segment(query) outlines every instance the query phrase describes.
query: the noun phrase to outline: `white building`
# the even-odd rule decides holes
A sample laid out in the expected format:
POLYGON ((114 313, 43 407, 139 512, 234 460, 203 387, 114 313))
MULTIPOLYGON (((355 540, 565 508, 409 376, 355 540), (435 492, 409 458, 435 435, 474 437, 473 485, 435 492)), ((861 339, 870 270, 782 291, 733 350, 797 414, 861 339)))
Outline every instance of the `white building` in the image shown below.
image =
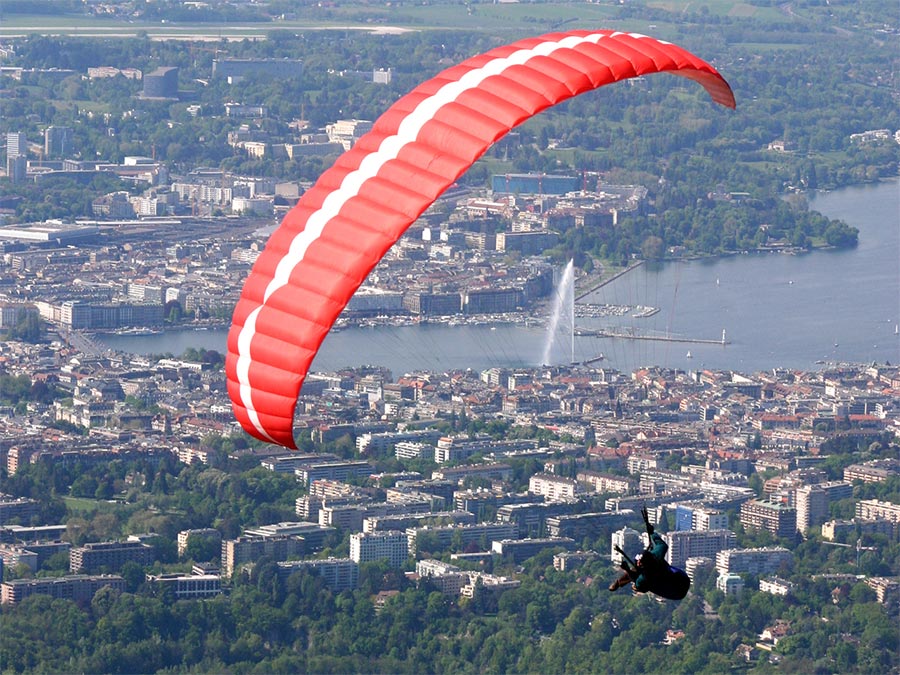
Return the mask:
POLYGON ((789 595, 792 591, 794 584, 778 577, 770 577, 766 578, 761 578, 759 582, 759 588, 760 592, 764 592, 776 595, 785 596, 789 595))
POLYGON ((720 510, 708 508, 701 508, 694 511, 694 529, 700 531, 728 530, 729 525, 728 514, 720 510))
POLYGON ((404 566, 409 556, 407 533, 399 531, 367 532, 353 533, 350 538, 350 558, 358 564, 387 558, 389 566, 397 568, 404 566))
POLYGON ((894 523, 900 523, 900 504, 896 504, 891 502, 875 500, 861 500, 856 506, 856 517, 863 520, 877 520, 881 519, 888 520, 894 523))
POLYGON ((209 574, 199 575, 193 574, 185 575, 174 573, 176 574, 146 575, 146 579, 148 583, 160 585, 167 588, 172 588, 177 599, 193 599, 214 597, 222 593, 220 576, 209 574))
POLYGON ((744 573, 758 575, 768 575, 777 572, 782 565, 792 563, 793 555, 788 549, 781 547, 764 547, 762 548, 738 549, 730 549, 721 551, 716 554, 716 568, 720 574, 727 574, 744 573))
POLYGON ((330 557, 326 559, 312 559, 282 562, 277 562, 279 577, 286 578, 296 571, 304 570, 323 579, 325 585, 334 591, 351 590, 356 588, 358 584, 359 564, 349 558, 336 558, 330 557))
POLYGON ((619 564, 623 561, 623 556, 615 550, 617 546, 627 553, 633 561, 635 555, 641 552, 645 546, 644 534, 628 527, 622 529, 614 532, 611 536, 611 561, 615 564, 619 564))
POLYGON ((433 559, 426 559, 416 562, 416 573, 423 578, 428 578, 430 582, 436 586, 440 592, 449 595, 459 595, 463 587, 471 582, 470 573, 462 571, 459 567, 433 559))
POLYGON ((804 535, 810 527, 824 523, 829 515, 829 504, 833 501, 852 497, 852 485, 842 481, 836 481, 825 483, 801 486, 796 490, 795 501, 797 512, 797 530, 804 535))
POLYGON ((528 491, 534 494, 542 495, 546 501, 563 501, 573 499, 579 491, 578 483, 574 479, 542 473, 538 473, 531 476, 529 480, 529 486, 528 491))
POLYGON ((345 150, 349 150, 359 138, 372 129, 373 125, 373 121, 365 120, 352 119, 348 120, 339 120, 331 124, 326 126, 326 132, 331 142, 341 144, 345 150))
POLYGON ((232 212, 238 214, 244 214, 251 213, 257 215, 271 215, 273 211, 273 200, 270 198, 258 198, 234 197, 232 201, 232 212))
POLYGON ((730 595, 738 593, 744 589, 744 581, 739 575, 733 574, 720 574, 716 582, 716 588, 725 594, 730 595))
POLYGON ((714 558, 718 552, 734 547, 737 542, 736 536, 732 531, 724 529, 705 531, 700 530, 678 531, 672 531, 662 535, 669 548, 666 556, 669 564, 681 568, 690 557, 699 557, 714 558))
POLYGON ((684 569, 693 583, 696 572, 702 569, 712 569, 714 566, 714 562, 711 558, 705 557, 692 557, 685 560, 684 569))
POLYGON ((434 446, 424 443, 409 441, 401 441, 395 445, 395 457, 398 459, 424 459, 431 460, 434 456, 434 446))

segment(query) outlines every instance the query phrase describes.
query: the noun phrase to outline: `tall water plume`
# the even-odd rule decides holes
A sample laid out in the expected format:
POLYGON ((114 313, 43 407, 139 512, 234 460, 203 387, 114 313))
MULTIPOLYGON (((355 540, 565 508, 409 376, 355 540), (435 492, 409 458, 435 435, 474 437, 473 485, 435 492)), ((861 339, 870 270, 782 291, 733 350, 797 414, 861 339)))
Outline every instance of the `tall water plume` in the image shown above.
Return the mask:
POLYGON ((553 354, 562 351, 569 364, 574 362, 575 300, 574 277, 574 267, 573 260, 569 260, 554 291, 554 300, 546 337, 541 363, 545 365, 553 365, 553 354))

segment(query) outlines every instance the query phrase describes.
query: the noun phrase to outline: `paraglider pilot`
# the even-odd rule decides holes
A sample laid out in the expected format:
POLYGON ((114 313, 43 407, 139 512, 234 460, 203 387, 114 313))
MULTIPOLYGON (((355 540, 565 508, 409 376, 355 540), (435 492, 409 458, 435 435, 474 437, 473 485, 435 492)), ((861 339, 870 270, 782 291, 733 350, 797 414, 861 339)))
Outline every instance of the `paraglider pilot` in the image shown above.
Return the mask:
POLYGON ((650 522, 646 506, 641 511, 650 541, 646 549, 632 561, 622 549, 616 546, 616 550, 623 556, 621 567, 625 572, 608 587, 611 592, 631 583, 634 592, 650 592, 667 599, 680 600, 684 598, 690 586, 690 580, 685 571, 668 564, 665 558, 668 546, 650 522))

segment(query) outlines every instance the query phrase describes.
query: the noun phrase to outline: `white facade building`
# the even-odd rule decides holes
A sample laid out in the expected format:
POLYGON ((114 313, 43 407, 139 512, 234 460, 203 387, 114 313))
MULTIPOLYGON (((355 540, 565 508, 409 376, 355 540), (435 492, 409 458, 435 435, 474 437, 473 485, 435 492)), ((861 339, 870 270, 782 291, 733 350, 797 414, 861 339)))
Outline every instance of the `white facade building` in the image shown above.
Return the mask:
POLYGON ((630 528, 626 527, 622 529, 614 532, 611 536, 611 561, 615 564, 620 564, 624 558, 616 549, 617 546, 627 553, 633 561, 635 555, 641 552, 646 545, 643 533, 630 528))
POLYGON ((701 557, 714 558, 718 552, 734 547, 737 542, 735 533, 726 529, 705 531, 698 530, 680 531, 672 531, 662 535, 668 546, 667 560, 671 565, 682 568, 689 557, 701 557))
POLYGON ((538 473, 531 476, 529 480, 529 486, 528 491, 534 494, 542 495, 548 501, 563 501, 573 499, 579 491, 578 483, 574 479, 542 473, 538 473))
POLYGON ((353 533, 350 538, 350 558, 358 564, 387 558, 389 566, 397 568, 404 566, 409 556, 408 547, 408 538, 405 532, 397 531, 389 531, 379 532, 367 532, 353 533))
POLYGON ((782 565, 792 563, 793 555, 788 549, 781 547, 764 547, 762 548, 736 549, 723 550, 716 554, 716 567, 720 574, 728 574, 743 573, 759 575, 765 574, 769 575, 777 572, 782 565))

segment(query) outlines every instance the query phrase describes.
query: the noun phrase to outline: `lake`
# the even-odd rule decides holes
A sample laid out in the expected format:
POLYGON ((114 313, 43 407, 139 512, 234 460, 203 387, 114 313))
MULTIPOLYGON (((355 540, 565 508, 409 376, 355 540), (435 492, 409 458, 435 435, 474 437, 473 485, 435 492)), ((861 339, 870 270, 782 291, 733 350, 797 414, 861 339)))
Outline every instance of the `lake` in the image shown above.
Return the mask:
MULTIPOLYGON (((714 344, 579 336, 557 340, 550 352, 553 363, 588 360, 603 356, 602 365, 626 371, 649 365, 689 369, 706 368, 752 372, 780 367, 814 371, 829 362, 900 362, 900 337, 896 333, 900 317, 900 179, 812 195, 809 207, 830 217, 843 219, 860 230, 858 247, 850 250, 827 250, 795 255, 780 253, 756 253, 704 260, 640 266, 586 298, 584 302, 652 306, 661 311, 647 318, 624 317, 576 320, 578 328, 613 328, 642 334, 715 341, 725 332, 727 344, 714 344)), ((367 364, 389 367, 395 376, 415 370, 531 366, 540 365, 548 338, 546 329, 509 324, 456 326, 430 324, 404 327, 350 328, 328 335, 312 367, 320 372, 367 364)), ((114 349, 136 353, 182 353, 188 346, 225 352, 227 329, 171 331, 155 335, 106 335, 101 339, 114 349)))

